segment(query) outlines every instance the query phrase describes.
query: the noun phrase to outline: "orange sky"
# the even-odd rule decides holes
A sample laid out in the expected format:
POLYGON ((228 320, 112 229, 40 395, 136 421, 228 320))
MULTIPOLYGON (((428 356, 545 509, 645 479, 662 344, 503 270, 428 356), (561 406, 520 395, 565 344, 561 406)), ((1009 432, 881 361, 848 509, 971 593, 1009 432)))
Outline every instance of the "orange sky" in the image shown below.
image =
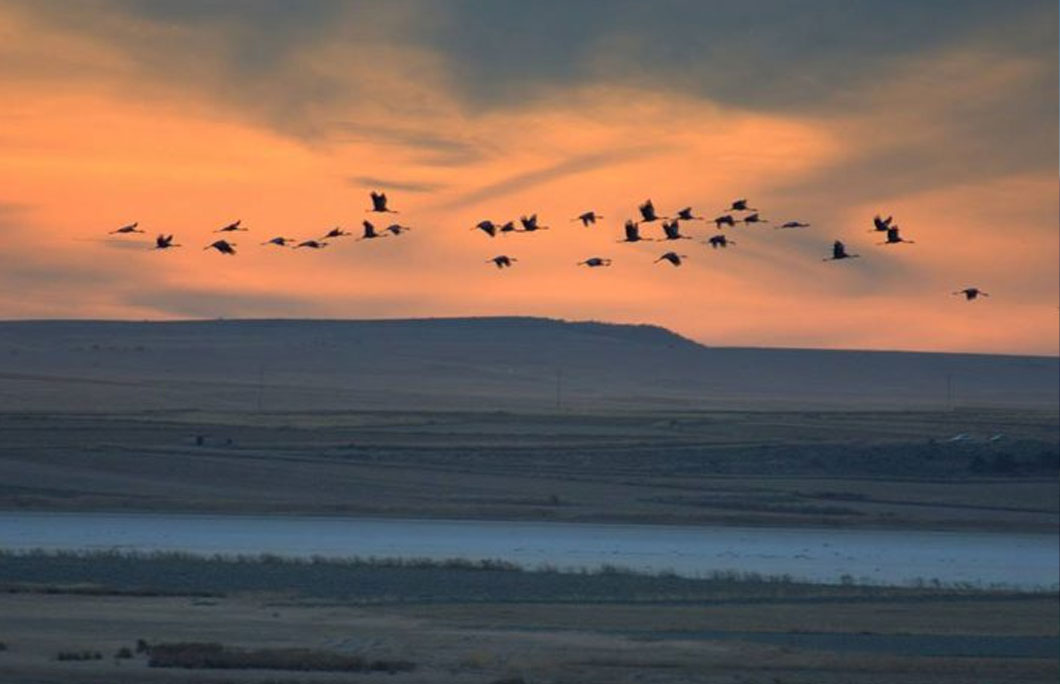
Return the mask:
MULTIPOLYGON (((79 20, 28 4, 0 2, 0 228, 9 247, 0 259, 0 318, 387 317, 519 314, 659 324, 711 345, 900 349, 1058 354, 1058 211, 1055 6, 1029 4, 1020 22, 1052 15, 1052 30, 1038 37, 1053 53, 1000 53, 974 29, 873 62, 871 72, 798 107, 694 91, 629 71, 607 46, 626 43, 617 28, 566 77, 536 78, 517 96, 469 94, 460 82, 468 68, 443 48, 405 37, 366 46, 341 28, 356 21, 345 13, 324 33, 253 65, 253 78, 240 76, 244 58, 209 48, 249 28, 227 16, 211 20, 136 15, 122 3, 97 3, 79 20), (723 252, 701 244, 716 229, 698 222, 682 225, 696 239, 675 243, 688 260, 679 268, 653 262, 669 243, 618 244, 622 224, 650 196, 662 214, 689 205, 711 218, 745 195, 772 224, 726 230, 736 245, 723 252), (410 234, 366 243, 340 238, 323 252, 260 247, 271 236, 318 237, 335 225, 358 231, 371 189, 386 190, 410 234), (549 231, 491 239, 469 228, 483 218, 500 221, 537 211, 549 231), (202 251, 214 229, 237 218, 251 229, 236 236, 237 257, 202 251), (882 246, 869 230, 875 213, 893 214, 912 245, 882 246), (1020 108, 1018 98, 1050 83, 1053 109, 1020 108), (821 262, 837 237, 863 257, 846 262, 821 262), (183 248, 160 253, 147 249, 157 232, 173 232, 183 248), (973 284, 993 295, 970 304, 950 292, 973 284), (138 220, 148 236, 107 237, 108 230, 138 220), (588 229, 568 219, 591 208, 606 218, 588 229), (573 264, 590 256, 610 257, 612 268, 590 270, 573 264), (503 252, 519 261, 502 273, 484 261, 503 252), (813 224, 803 231, 776 231, 770 226, 794 218, 813 224)), ((399 2, 379 25, 394 36, 448 25, 446 16, 423 18, 399 2)), ((792 67, 790 79, 827 79, 828 72, 792 67)))

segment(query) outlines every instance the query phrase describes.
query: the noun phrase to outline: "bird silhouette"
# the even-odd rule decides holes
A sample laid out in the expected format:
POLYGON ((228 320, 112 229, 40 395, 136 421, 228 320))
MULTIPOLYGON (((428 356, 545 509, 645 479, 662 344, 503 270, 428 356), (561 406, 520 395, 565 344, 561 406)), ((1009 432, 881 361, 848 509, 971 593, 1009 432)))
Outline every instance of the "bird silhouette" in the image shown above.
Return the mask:
POLYGON ((499 226, 498 231, 503 234, 508 234, 513 232, 517 232, 515 222, 510 220, 499 226))
POLYGON ((372 206, 368 211, 380 213, 399 213, 387 208, 387 197, 385 193, 372 191, 370 195, 372 206))
POLYGON ((748 207, 748 199, 737 199, 730 204, 729 211, 757 211, 757 209, 748 207))
POLYGON ((733 216, 728 214, 726 215, 719 216, 712 220, 716 224, 716 228, 720 230, 723 225, 727 225, 730 227, 735 227, 735 220, 733 216))
POLYGON ((290 238, 282 237, 275 237, 265 242, 261 243, 261 245, 274 245, 284 247, 290 245, 288 244, 295 241, 290 238))
POLYGON ((832 260, 838 260, 850 258, 857 258, 861 255, 855 254, 851 254, 847 252, 844 244, 837 239, 833 244, 832 257, 821 260, 825 261, 832 260))
POLYGON ((235 232, 240 231, 244 232, 248 229, 241 227, 241 220, 236 220, 236 221, 214 231, 215 232, 235 232))
POLYGON ((682 259, 687 258, 687 255, 680 255, 675 252, 671 251, 660 256, 654 263, 657 263, 664 260, 668 261, 674 266, 680 266, 682 262, 682 259))
POLYGON ((165 249, 182 246, 182 245, 173 243, 174 235, 172 234, 168 235, 160 234, 156 237, 156 241, 154 249, 165 249))
POLYGON ((583 226, 587 227, 595 223, 599 219, 604 217, 592 211, 588 211, 579 215, 575 218, 571 219, 571 221, 582 221, 583 226))
POLYGON ((893 216, 888 216, 885 220, 878 215, 873 217, 874 230, 869 232, 886 232, 891 226, 893 220, 893 216))
POLYGON ((496 224, 489 220, 483 220, 470 229, 473 230, 480 230, 487 234, 490 237, 495 237, 497 230, 496 224))
POLYGON ((914 241, 904 239, 899 235, 899 226, 895 225, 887 229, 885 242, 879 243, 878 244, 883 245, 904 243, 915 244, 914 241))
POLYGON ((761 218, 758 213, 752 213, 745 216, 742 220, 745 224, 756 223, 766 223, 770 221, 761 218))
POLYGON ((629 242, 650 241, 650 239, 641 236, 639 230, 639 225, 631 220, 627 220, 624 226, 625 238, 618 242, 629 242))
POLYGON ((512 263, 517 261, 517 259, 504 255, 500 255, 487 260, 487 263, 493 263, 499 270, 507 267, 511 267, 512 263))
POLYGON ((737 244, 733 241, 730 241, 724 233, 719 235, 715 235, 710 237, 707 242, 713 249, 724 248, 731 244, 737 244))
POLYGON ((643 222, 651 222, 667 217, 659 217, 657 214, 652 201, 649 199, 637 208, 641 214, 643 222))
POLYGON ((990 296, 989 294, 976 287, 970 287, 951 293, 954 295, 964 295, 967 301, 972 301, 981 296, 986 297, 990 296))
POLYGON ((138 222, 134 222, 134 223, 123 226, 115 230, 109 232, 109 234, 121 234, 140 233, 144 233, 145 231, 137 229, 138 222))
POLYGON ((219 253, 229 255, 235 255, 236 251, 234 248, 236 243, 230 243, 226 240, 222 239, 214 242, 204 248, 204 250, 212 249, 216 249, 219 253))
POLYGON ((537 214, 536 213, 529 216, 523 216, 520 218, 520 222, 523 227, 523 232, 532 232, 538 230, 544 230, 550 228, 547 226, 539 226, 537 214))
POLYGON ((411 227, 398 224, 392 224, 387 226, 386 230, 392 234, 396 236, 400 235, 413 229, 411 227))
POLYGON ((668 222, 663 222, 662 227, 666 240, 691 239, 687 236, 681 235, 679 229, 679 220, 673 220, 668 222))
POLYGON ((680 209, 677 213, 677 219, 686 221, 693 220, 704 220, 704 217, 698 216, 693 215, 691 207, 687 207, 680 209))
POLYGON ((788 221, 783 224, 773 227, 779 229, 794 229, 801 228, 810 227, 810 224, 797 221, 788 221))
POLYGON ((612 260, 608 258, 593 257, 577 263, 577 265, 585 265, 592 268, 599 267, 606 267, 611 265, 612 260))
POLYGON ((321 249, 329 245, 327 243, 322 241, 316 240, 306 240, 296 245, 294 249, 302 248, 321 249))
POLYGON ((358 240, 374 239, 377 238, 386 237, 386 233, 378 233, 374 225, 366 220, 362 221, 363 231, 362 236, 358 240))
POLYGON ((335 238, 352 235, 350 233, 345 231, 340 227, 335 227, 320 239, 325 240, 335 238))

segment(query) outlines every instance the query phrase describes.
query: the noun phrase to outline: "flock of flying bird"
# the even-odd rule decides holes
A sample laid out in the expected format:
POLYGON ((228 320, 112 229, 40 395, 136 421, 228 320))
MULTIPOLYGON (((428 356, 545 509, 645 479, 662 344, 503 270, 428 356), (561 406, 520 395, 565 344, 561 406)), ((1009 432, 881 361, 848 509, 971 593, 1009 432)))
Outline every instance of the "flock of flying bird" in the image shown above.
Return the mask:
MULTIPOLYGON (((656 240, 641 234, 642 225, 659 222, 663 233, 662 241, 693 239, 681 232, 681 221, 706 221, 705 217, 694 215, 692 207, 681 208, 674 216, 660 216, 649 199, 637 207, 642 221, 626 220, 624 227, 624 238, 617 242, 630 243, 656 240)), ((539 224, 537 213, 520 217, 518 228, 513 220, 499 225, 489 220, 483 220, 471 228, 492 238, 514 232, 529 233, 550 228, 539 224)), ((760 217, 759 210, 749 206, 747 198, 733 201, 725 213, 710 220, 721 231, 725 225, 731 228, 739 223, 746 225, 770 222, 760 217)), ((330 240, 354 235, 337 226, 321 237, 299 241, 283 236, 274 237, 260 244, 282 247, 317 249, 325 248, 330 240)), ((892 216, 884 218, 878 215, 873 218, 873 233, 884 233, 884 241, 878 245, 915 244, 910 240, 904 239, 892 216)), ((360 241, 400 235, 412 229, 397 222, 379 231, 371 221, 363 220, 360 241)), ((386 193, 372 191, 370 195, 372 205, 367 212, 398 214, 389 208, 386 193)), ((203 247, 227 255, 236 255, 236 243, 222 237, 203 247)), ((834 261, 857 258, 861 255, 849 253, 841 240, 834 240, 832 254, 821 261, 834 261)), ((709 237, 705 243, 716 249, 736 244, 722 232, 709 237)), ((569 220, 581 222, 584 227, 591 226, 604 217, 594 211, 587 211, 569 220)), ((689 257, 674 251, 666 251, 654 263, 665 261, 676 267, 689 257)), ((611 266, 613 260, 595 255, 576 264, 592 268, 611 266)), ((182 246, 173 242, 174 234, 156 236, 154 249, 161 250, 182 246)), ((989 294, 976 287, 968 287, 951 293, 964 296, 968 302, 989 294)), ((502 254, 486 260, 500 269, 509 268, 518 259, 502 254)), ((213 231, 228 234, 248 231, 238 220, 213 231)), ((118 235, 145 233, 136 222, 109 232, 118 235)), ((799 229, 811 227, 809 223, 789 221, 776 226, 777 229, 799 229)))

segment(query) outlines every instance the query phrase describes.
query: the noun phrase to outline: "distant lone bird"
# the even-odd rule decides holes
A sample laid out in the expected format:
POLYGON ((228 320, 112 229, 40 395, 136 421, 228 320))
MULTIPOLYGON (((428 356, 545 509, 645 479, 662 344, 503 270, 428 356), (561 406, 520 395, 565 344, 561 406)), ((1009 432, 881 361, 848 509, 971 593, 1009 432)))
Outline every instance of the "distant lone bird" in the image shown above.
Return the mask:
POLYGON ((720 230, 723 225, 727 225, 730 227, 735 227, 735 218, 731 215, 723 215, 715 218, 713 221, 716 225, 716 228, 720 230))
POLYGON ((886 238, 885 242, 877 244, 883 245, 903 243, 914 244, 914 241, 904 239, 899 235, 899 226, 892 226, 886 230, 886 238))
POLYGON ((606 267, 611 265, 612 260, 608 258, 593 257, 577 263, 577 265, 585 265, 592 268, 599 267, 606 267))
POLYGON ((837 240, 833 243, 833 257, 822 259, 823 261, 834 260, 838 260, 850 258, 857 258, 861 255, 847 253, 845 246, 841 241, 837 240))
POLYGON ((517 261, 517 259, 504 255, 500 255, 487 260, 486 264, 492 262, 499 270, 507 267, 511 267, 512 263, 517 261))
POLYGON ((241 220, 238 220, 214 231, 215 232, 228 232, 247 231, 247 229, 241 227, 241 220))
POLYGON ((539 226, 537 214, 536 213, 529 216, 523 216, 519 219, 523 228, 523 232, 532 232, 538 230, 544 230, 550 228, 547 226, 539 226))
POLYGON ((386 230, 392 234, 396 236, 401 235, 402 233, 410 231, 413 228, 399 224, 392 224, 387 226, 386 230))
POLYGON ((367 211, 382 213, 399 213, 387 208, 387 197, 385 193, 378 193, 373 191, 370 194, 372 204, 372 208, 367 211))
POLYGON ((657 263, 664 260, 668 261, 674 266, 680 266, 682 262, 682 259, 687 258, 687 255, 680 255, 675 252, 671 251, 660 256, 654 263, 657 263))
POLYGON ((746 224, 755 223, 765 223, 770 221, 763 219, 761 219, 758 213, 751 213, 746 216, 742 221, 746 224))
POLYGON ((134 223, 123 226, 113 231, 110 231, 109 234, 121 234, 140 233, 144 233, 145 231, 137 229, 138 222, 134 222, 134 223))
POLYGON ((375 226, 369 221, 362 221, 363 231, 362 236, 358 240, 372 239, 386 237, 386 234, 377 233, 375 226))
POLYGON ((727 248, 728 245, 732 244, 736 244, 735 242, 728 240, 727 236, 723 234, 715 235, 710 237, 707 242, 713 249, 723 248, 727 248))
POLYGON ((601 215, 597 214, 593 211, 588 211, 570 220, 573 221, 582 221, 583 226, 587 227, 595 223, 599 219, 603 218, 601 215))
POLYGON ((810 227, 810 224, 797 221, 789 221, 785 223, 774 227, 780 229, 794 229, 801 228, 810 227))
POLYGON ((976 287, 970 287, 951 293, 954 295, 964 295, 967 301, 972 301, 981 296, 986 297, 990 296, 989 294, 976 287))
POLYGON ((516 230, 515 221, 507 221, 498 228, 498 231, 505 234, 513 232, 517 232, 516 230))
POLYGON ((270 245, 268 244, 284 247, 295 241, 293 239, 284 237, 275 237, 265 242, 261 243, 263 245, 270 245))
POLYGON ((888 216, 885 220, 878 215, 873 217, 874 232, 885 232, 891 227, 891 223, 893 220, 893 216, 888 216))
POLYGON ((204 248, 204 250, 215 249, 220 253, 228 255, 236 255, 235 247, 235 243, 229 243, 228 241, 221 239, 214 242, 204 248))
POLYGON ((345 231, 340 227, 336 227, 332 229, 320 239, 324 240, 352 235, 350 233, 345 231))
POLYGON ((677 219, 686 221, 693 220, 704 220, 704 217, 698 216, 693 215, 691 207, 685 207, 677 212, 677 219))
POLYGON ((665 236, 665 240, 692 239, 687 236, 681 235, 679 229, 679 222, 676 220, 667 222, 663 222, 662 226, 665 236))
POLYGON ((651 222, 661 219, 657 214, 652 201, 649 199, 637 208, 641 214, 643 222, 651 222))
POLYGON ((156 238, 156 244, 154 249, 166 249, 174 247, 179 247, 182 245, 173 243, 174 235, 172 234, 168 235, 160 234, 156 238))
POLYGON ((321 249, 329 245, 327 243, 322 241, 314 240, 308 240, 301 242, 295 246, 295 249, 302 248, 321 249))
POLYGON ((625 234, 625 238, 618 242, 636 242, 648 240, 650 239, 640 236, 639 225, 631 220, 627 220, 624 227, 625 234))
POLYGON ((489 236, 494 238, 498 229, 493 222, 489 220, 482 220, 470 230, 481 230, 489 236))
POLYGON ((732 202, 729 208, 730 211, 757 211, 757 209, 752 208, 748 207, 748 199, 739 199, 732 202))

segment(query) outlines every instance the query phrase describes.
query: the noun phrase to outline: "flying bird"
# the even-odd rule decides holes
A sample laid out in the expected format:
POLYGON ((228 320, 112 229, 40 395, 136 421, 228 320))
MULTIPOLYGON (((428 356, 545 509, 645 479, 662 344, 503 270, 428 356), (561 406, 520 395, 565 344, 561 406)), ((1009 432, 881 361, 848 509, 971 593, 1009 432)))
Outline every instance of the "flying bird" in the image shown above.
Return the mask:
POLYGON ((677 219, 682 220, 704 220, 704 217, 698 216, 693 215, 691 207, 685 207, 677 212, 677 219))
POLYGON ((392 224, 387 226, 386 230, 392 234, 397 236, 412 229, 411 227, 398 224, 392 224))
POLYGON ((765 223, 770 221, 763 219, 761 219, 758 213, 751 213, 746 216, 742 221, 746 224, 755 223, 765 223))
POLYGON ((869 232, 885 232, 890 228, 893 220, 893 216, 888 216, 885 220, 878 215, 873 217, 874 231, 869 232))
POLYGON ((652 202, 649 198, 641 205, 638 208, 644 222, 651 222, 667 217, 659 217, 657 214, 652 202))
POLYGON ((386 233, 382 234, 377 232, 375 226, 369 221, 362 221, 363 229, 363 234, 358 240, 372 239, 386 237, 386 233))
POLYGON ((857 258, 861 255, 855 254, 851 254, 847 252, 844 244, 841 241, 837 240, 833 243, 833 257, 822 259, 823 261, 834 260, 838 260, 850 258, 857 258))
POLYGON ((115 230, 109 232, 109 234, 121 234, 140 233, 144 233, 145 231, 137 229, 138 222, 134 222, 134 223, 123 226, 115 230))
POLYGON ((370 194, 372 206, 368 211, 380 213, 399 213, 387 208, 387 197, 385 193, 372 191, 370 194))
POLYGON ((670 262, 674 266, 680 266, 682 262, 682 259, 687 258, 687 255, 680 255, 672 251, 671 252, 667 252, 659 257, 654 263, 657 263, 663 260, 670 262))
POLYGON ((679 231, 679 221, 677 220, 667 222, 663 222, 662 226, 665 236, 665 240, 691 239, 687 236, 681 235, 679 231))
POLYGON ((335 227, 329 231, 326 235, 321 238, 321 240, 325 240, 335 238, 352 235, 350 233, 345 231, 340 227, 335 227))
POLYGON ((789 221, 785 223, 774 227, 774 228, 779 229, 794 229, 801 228, 810 227, 810 224, 797 221, 789 221))
POLYGON ((511 267, 512 263, 517 261, 517 259, 504 255, 500 255, 487 260, 487 263, 493 263, 499 270, 507 267, 511 267))
POLYGON ((589 211, 579 215, 575 218, 571 219, 571 221, 582 221, 583 226, 587 227, 595 223, 599 219, 603 218, 601 215, 597 214, 593 211, 589 211))
POLYGON ((182 245, 173 243, 174 235, 172 234, 168 235, 160 234, 156 238, 156 244, 154 249, 165 249, 175 247, 179 247, 182 245))
POLYGON ((964 295, 967 301, 972 301, 981 296, 987 297, 991 295, 976 287, 970 287, 951 293, 954 295, 964 295))
POLYGON ((729 211, 757 211, 757 209, 752 208, 748 207, 748 199, 737 199, 730 204, 729 211))
POLYGON ((639 225, 631 220, 627 220, 624 227, 625 235, 625 239, 618 242, 637 242, 651 239, 640 236, 639 225))
POLYGON ((577 265, 585 265, 592 268, 599 267, 606 267, 611 265, 612 260, 608 258, 593 257, 577 263, 577 265))
POLYGON ((214 231, 215 232, 228 232, 247 231, 246 228, 241 227, 241 220, 236 220, 236 221, 214 231))
POLYGON ((885 242, 879 243, 878 244, 883 245, 904 243, 915 244, 914 241, 903 239, 899 233, 899 227, 895 225, 887 229, 885 242))
POLYGON ((275 237, 265 242, 261 243, 263 245, 270 245, 268 244, 284 247, 288 246, 288 244, 294 242, 294 239, 284 237, 275 237))
POLYGON ((716 228, 720 230, 723 225, 727 225, 730 227, 735 227, 735 220, 733 216, 728 214, 726 215, 719 216, 712 220, 716 224, 716 228))
POLYGON ((219 253, 229 255, 236 255, 235 243, 230 243, 223 239, 214 242, 204 248, 204 250, 212 249, 216 249, 219 253))
POLYGON ((496 225, 490 220, 482 220, 470 230, 481 230, 490 237, 495 237, 497 230, 496 225))
POLYGON ((322 241, 314 240, 308 240, 301 242, 295 246, 295 249, 300 248, 321 249, 329 245, 327 243, 322 241))
POLYGON ((536 213, 529 216, 523 216, 520 218, 520 222, 523 227, 523 232, 532 232, 538 230, 544 230, 550 228, 547 226, 539 226, 537 214, 536 213))
POLYGON ((721 248, 727 248, 728 245, 737 243, 729 240, 725 234, 721 234, 719 235, 715 235, 710 237, 707 242, 713 249, 721 248))

